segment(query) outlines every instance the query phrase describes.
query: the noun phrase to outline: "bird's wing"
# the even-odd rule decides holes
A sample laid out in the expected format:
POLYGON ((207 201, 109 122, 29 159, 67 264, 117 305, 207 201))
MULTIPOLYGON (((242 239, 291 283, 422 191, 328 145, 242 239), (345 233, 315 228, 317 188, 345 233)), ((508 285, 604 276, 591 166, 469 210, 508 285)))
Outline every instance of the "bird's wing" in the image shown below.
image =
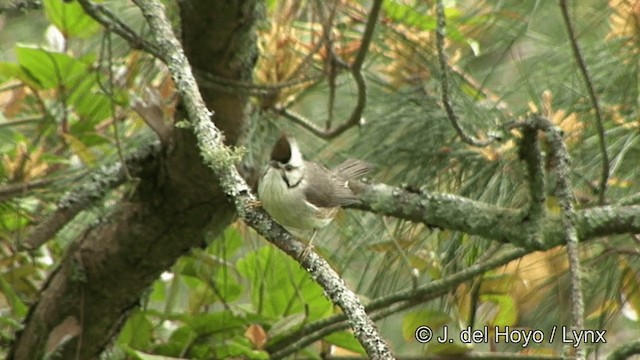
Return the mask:
POLYGON ((358 202, 357 198, 349 188, 346 180, 336 176, 334 172, 329 170, 323 166, 319 164, 311 162, 306 162, 307 171, 313 173, 313 176, 308 176, 304 179, 308 182, 304 192, 307 201, 315 206, 323 208, 330 208, 354 204, 358 202))

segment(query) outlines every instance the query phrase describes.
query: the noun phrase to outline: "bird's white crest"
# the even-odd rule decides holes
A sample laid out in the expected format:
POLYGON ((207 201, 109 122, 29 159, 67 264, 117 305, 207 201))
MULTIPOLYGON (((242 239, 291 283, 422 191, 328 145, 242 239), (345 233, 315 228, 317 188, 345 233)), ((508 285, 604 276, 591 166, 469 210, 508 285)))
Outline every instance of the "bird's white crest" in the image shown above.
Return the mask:
POLYGON ((301 151, 300 150, 296 140, 294 138, 288 137, 287 138, 287 139, 290 145, 291 153, 291 157, 289 163, 292 167, 300 168, 304 166, 304 162, 301 151))

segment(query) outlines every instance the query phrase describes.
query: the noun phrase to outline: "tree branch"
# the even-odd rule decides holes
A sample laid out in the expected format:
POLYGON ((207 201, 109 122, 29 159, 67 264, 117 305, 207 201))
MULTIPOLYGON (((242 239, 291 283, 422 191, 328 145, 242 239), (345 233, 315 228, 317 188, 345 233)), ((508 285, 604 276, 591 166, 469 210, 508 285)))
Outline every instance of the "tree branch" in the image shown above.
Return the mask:
POLYGON ((138 49, 143 50, 152 55, 158 58, 161 58, 161 53, 158 48, 141 37, 133 30, 125 24, 114 14, 104 6, 93 2, 89 0, 78 0, 78 1, 86 13, 108 30, 112 31, 124 39, 134 49, 138 49))
POLYGON ((137 176, 141 170, 140 164, 159 150, 159 144, 155 143, 144 146, 137 152, 127 157, 125 163, 119 162, 101 167, 94 172, 90 174, 89 178, 65 194, 58 203, 57 209, 41 223, 36 226, 20 246, 20 250, 34 250, 50 239, 80 212, 103 197, 110 190, 120 185, 127 179, 125 167, 132 171, 133 176, 137 176))
POLYGON ((249 188, 235 168, 234 163, 239 157, 234 151, 224 145, 222 134, 210 120, 211 113, 206 107, 200 93, 186 57, 165 16, 163 6, 155 0, 133 0, 141 10, 162 53, 170 72, 175 80, 177 90, 183 101, 200 148, 202 157, 220 179, 221 186, 227 195, 233 198, 237 211, 244 221, 282 250, 300 262, 302 266, 310 272, 314 278, 324 289, 331 301, 339 306, 349 318, 354 334, 372 359, 392 359, 393 355, 371 319, 367 316, 357 296, 347 288, 344 282, 326 261, 313 252, 304 253, 305 246, 296 240, 284 229, 267 216, 265 212, 257 209, 253 205, 256 201, 249 188))
MULTIPOLYGON (((383 184, 361 184, 357 190, 363 204, 354 207, 359 209, 440 228, 459 231, 497 241, 540 250, 546 250, 564 243, 562 219, 556 215, 548 215, 543 221, 540 235, 541 245, 531 233, 537 231, 528 217, 528 211, 501 207, 450 194, 445 194, 409 191, 404 189, 383 184)), ((606 206, 575 210, 574 220, 579 240, 584 241, 603 236, 618 234, 640 233, 640 205, 606 206)))

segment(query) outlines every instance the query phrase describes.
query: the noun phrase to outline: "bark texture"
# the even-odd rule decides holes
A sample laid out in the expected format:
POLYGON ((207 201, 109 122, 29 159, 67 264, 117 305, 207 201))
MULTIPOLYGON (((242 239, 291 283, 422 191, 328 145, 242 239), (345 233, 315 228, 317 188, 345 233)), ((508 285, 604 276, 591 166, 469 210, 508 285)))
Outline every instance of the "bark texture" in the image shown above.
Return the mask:
MULTIPOLYGON (((31 307, 29 315, 10 352, 9 359, 26 360, 40 359, 46 354, 56 353, 55 358, 72 359, 96 359, 117 333, 132 308, 136 307, 145 289, 180 256, 194 247, 203 246, 205 230, 222 231, 235 217, 234 208, 220 189, 211 171, 202 162, 191 130, 174 129, 170 144, 143 161, 140 181, 131 197, 120 202, 109 216, 89 228, 69 247, 60 266, 48 279, 42 290, 40 300, 31 307)), ((262 15, 258 1, 241 1, 202 0, 198 1, 181 1, 182 34, 186 53, 195 69, 234 81, 249 80, 257 53, 254 24, 262 15)), ((203 89, 203 95, 210 110, 216 111, 213 119, 226 136, 226 144, 236 144, 247 122, 248 96, 228 93, 217 89, 203 89)))

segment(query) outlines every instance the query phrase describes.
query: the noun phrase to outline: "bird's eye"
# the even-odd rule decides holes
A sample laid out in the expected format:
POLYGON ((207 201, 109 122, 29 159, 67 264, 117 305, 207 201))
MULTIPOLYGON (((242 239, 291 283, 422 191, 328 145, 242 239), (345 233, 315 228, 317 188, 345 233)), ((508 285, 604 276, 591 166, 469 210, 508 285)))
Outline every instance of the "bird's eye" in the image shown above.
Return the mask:
POLYGON ((285 164, 284 167, 285 171, 290 171, 294 169, 294 167, 293 166, 289 164, 285 164))

